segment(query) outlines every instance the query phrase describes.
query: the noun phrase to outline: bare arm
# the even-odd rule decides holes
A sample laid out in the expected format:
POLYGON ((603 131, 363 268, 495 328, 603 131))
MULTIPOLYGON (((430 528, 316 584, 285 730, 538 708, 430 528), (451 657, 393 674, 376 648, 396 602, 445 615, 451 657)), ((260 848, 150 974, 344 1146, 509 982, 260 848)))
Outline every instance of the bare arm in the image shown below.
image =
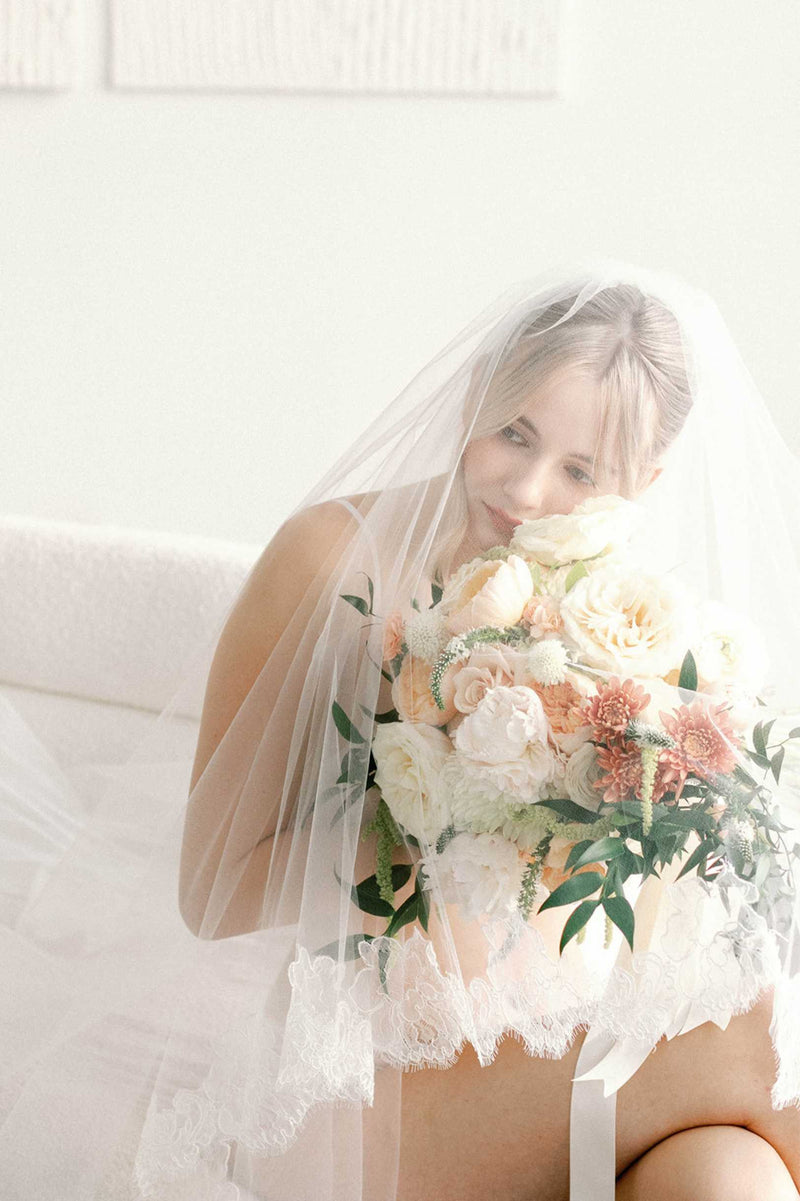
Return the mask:
MULTIPOLYGON (((253 732, 230 727, 268 659, 277 650, 276 663, 291 663, 304 630, 304 614, 311 613, 331 573, 357 529, 357 520, 344 506, 332 501, 302 511, 283 525, 261 555, 220 636, 207 683, 183 836, 180 873, 180 910, 190 930, 204 937, 226 937, 258 928, 278 819, 280 796, 264 799, 257 812, 243 813, 224 794, 229 781, 214 761, 214 754, 230 730, 233 743, 226 751, 228 765, 236 753, 235 739, 243 737, 243 748, 252 748, 253 732), (228 871, 247 857, 248 863, 221 917, 210 930, 202 927, 207 904, 220 870, 228 871)), ((274 717, 269 760, 276 765, 272 777, 284 782, 293 727, 288 714, 274 717)), ((285 808, 280 830, 285 829, 292 814, 292 802, 285 808)), ((258 716, 263 723, 271 714, 261 711, 258 716)))

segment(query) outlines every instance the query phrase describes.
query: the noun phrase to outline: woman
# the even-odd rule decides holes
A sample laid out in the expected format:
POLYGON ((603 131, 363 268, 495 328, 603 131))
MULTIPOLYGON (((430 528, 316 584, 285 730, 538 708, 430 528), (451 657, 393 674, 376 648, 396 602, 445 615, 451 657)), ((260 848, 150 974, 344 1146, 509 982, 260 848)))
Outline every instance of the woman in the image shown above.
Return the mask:
MULTIPOLYGON (((768 863, 757 888, 738 850, 706 857, 708 876, 680 875, 745 770, 747 738, 766 699, 770 716, 791 708, 800 659, 800 624, 793 599, 800 576, 792 503, 800 477, 708 299, 675 281, 611 262, 522 284, 478 317, 418 376, 275 533, 225 620, 211 664, 188 798, 174 796, 160 826, 141 831, 141 872, 125 892, 124 924, 89 940, 95 959, 71 978, 72 1019, 35 1078, 58 1114, 57 1087, 80 1064, 90 1122, 71 1145, 90 1157, 79 1196, 103 1196, 94 1131, 134 1149, 135 1196, 390 1199, 548 1198, 797 1196, 800 1174, 800 1056, 792 1043, 791 1000, 797 1000, 794 899, 768 863), (702 794, 705 808, 672 854, 643 880, 649 822, 678 821, 680 802, 702 794), (638 861, 613 836, 629 804, 644 853, 638 861), (178 915, 165 907, 164 883, 179 858, 178 915), (135 1062, 120 1053, 120 1031, 139 1040, 135 1062), (699 603, 731 605, 741 626, 711 607, 701 623, 699 603), (581 823, 595 859, 576 864, 581 823), (772 672, 763 678, 761 646, 747 619, 761 629, 772 672), (640 751, 666 712, 659 745, 640 751), (647 818, 644 760, 652 765, 647 818), (98 981, 114 992, 98 1002, 98 981)), ((91 872, 113 827, 114 804, 84 831, 69 867, 61 865, 16 926, 39 978, 49 916, 79 871, 91 872)), ((790 827, 791 721, 776 721, 769 732, 785 749, 771 779, 790 827)), ((23 1089, 10 1130, 32 1103, 23 1089)))

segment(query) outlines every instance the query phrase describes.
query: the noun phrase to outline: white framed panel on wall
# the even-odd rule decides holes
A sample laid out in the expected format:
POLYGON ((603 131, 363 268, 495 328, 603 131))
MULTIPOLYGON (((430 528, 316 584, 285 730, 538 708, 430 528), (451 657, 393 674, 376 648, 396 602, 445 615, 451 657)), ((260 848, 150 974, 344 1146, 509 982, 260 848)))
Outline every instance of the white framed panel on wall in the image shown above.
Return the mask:
POLYGON ((0 88, 66 88, 72 85, 75 68, 75 0, 0 0, 0 88))
POLYGON ((111 85, 120 88, 147 89, 303 91, 354 93, 557 96, 561 93, 565 0, 111 0, 111 85))

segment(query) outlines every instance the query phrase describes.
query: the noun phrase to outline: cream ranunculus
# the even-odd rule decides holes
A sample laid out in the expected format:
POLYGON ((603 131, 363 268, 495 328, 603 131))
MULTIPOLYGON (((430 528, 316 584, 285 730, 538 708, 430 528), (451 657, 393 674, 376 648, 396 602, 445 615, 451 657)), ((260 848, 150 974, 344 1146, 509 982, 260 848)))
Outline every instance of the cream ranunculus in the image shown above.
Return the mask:
POLYGON ((557 514, 521 523, 515 530, 510 543, 510 549, 546 565, 566 564, 617 550, 626 543, 641 524, 644 511, 635 503, 614 494, 590 498, 578 505, 568 514, 557 514))
POLYGON ((434 841, 450 821, 450 815, 438 786, 438 774, 452 750, 450 739, 441 731, 432 726, 407 722, 379 724, 374 737, 372 749, 376 764, 375 781, 394 818, 412 837, 434 841))
POLYGON ((488 781, 499 789, 521 801, 529 802, 539 799, 543 786, 553 780, 556 770, 555 756, 548 742, 548 724, 541 701, 532 689, 522 686, 498 686, 487 693, 473 712, 467 715, 454 733, 454 743, 467 773, 488 781))
POLYGON ((440 603, 441 611, 445 614, 447 627, 452 634, 460 634, 470 629, 486 626, 504 627, 516 624, 533 592, 533 583, 528 565, 521 557, 511 554, 504 560, 478 560, 466 565, 454 575, 445 587, 440 603))
POLYGON ((455 903, 461 906, 466 920, 474 920, 484 916, 506 915, 516 908, 526 862, 515 844, 498 834, 461 832, 449 841, 440 855, 432 854, 422 857, 421 868, 424 888, 435 891, 438 884, 443 901, 448 904, 455 903))
POLYGON ((685 650, 692 642, 696 627, 692 611, 678 583, 671 576, 645 574, 616 565, 596 570, 576 583, 560 604, 565 631, 588 665, 618 673, 663 675, 682 659, 685 650))

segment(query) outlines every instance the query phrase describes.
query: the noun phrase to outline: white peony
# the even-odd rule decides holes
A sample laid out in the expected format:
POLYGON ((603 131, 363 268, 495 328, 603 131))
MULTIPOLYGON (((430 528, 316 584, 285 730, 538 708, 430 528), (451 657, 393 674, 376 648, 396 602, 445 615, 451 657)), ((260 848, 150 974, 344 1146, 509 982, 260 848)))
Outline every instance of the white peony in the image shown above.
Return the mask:
POLYGON ((443 901, 447 904, 459 904, 466 920, 475 920, 483 916, 503 916, 513 912, 516 907, 526 863, 515 844, 499 835, 486 833, 476 834, 462 832, 449 841, 439 856, 434 853, 422 857, 420 869, 423 877, 423 887, 433 891, 438 884, 443 901))
POLYGON ((553 752, 548 743, 549 727, 540 698, 532 689, 522 686, 498 686, 487 693, 472 713, 466 716, 454 733, 454 743, 467 773, 488 781, 499 789, 523 801, 534 801, 541 795, 542 786, 553 779, 556 768, 553 752))
POLYGON ((379 724, 373 740, 372 749, 376 764, 375 781, 394 818, 412 837, 434 841, 450 821, 450 814, 443 802, 437 776, 453 749, 450 740, 441 730, 427 724, 407 722, 379 724))
POLYGON ((615 564, 596 570, 576 583, 561 603, 561 611, 565 632, 587 664, 617 673, 663 675, 681 661, 696 632, 696 624, 692 611, 679 584, 670 575, 647 575, 615 564))
POLYGON ((515 530, 509 547, 520 554, 528 556, 545 565, 565 564, 618 550, 627 542, 642 523, 644 510, 635 503, 614 494, 588 498, 567 514, 557 514, 521 523, 515 530))
POLYGON ((480 777, 469 771, 466 762, 457 754, 451 754, 443 766, 438 778, 441 802, 447 809, 452 824, 460 829, 468 829, 474 832, 495 832, 501 828, 507 817, 509 804, 518 805, 518 799, 514 796, 506 796, 502 789, 486 777, 480 777))

